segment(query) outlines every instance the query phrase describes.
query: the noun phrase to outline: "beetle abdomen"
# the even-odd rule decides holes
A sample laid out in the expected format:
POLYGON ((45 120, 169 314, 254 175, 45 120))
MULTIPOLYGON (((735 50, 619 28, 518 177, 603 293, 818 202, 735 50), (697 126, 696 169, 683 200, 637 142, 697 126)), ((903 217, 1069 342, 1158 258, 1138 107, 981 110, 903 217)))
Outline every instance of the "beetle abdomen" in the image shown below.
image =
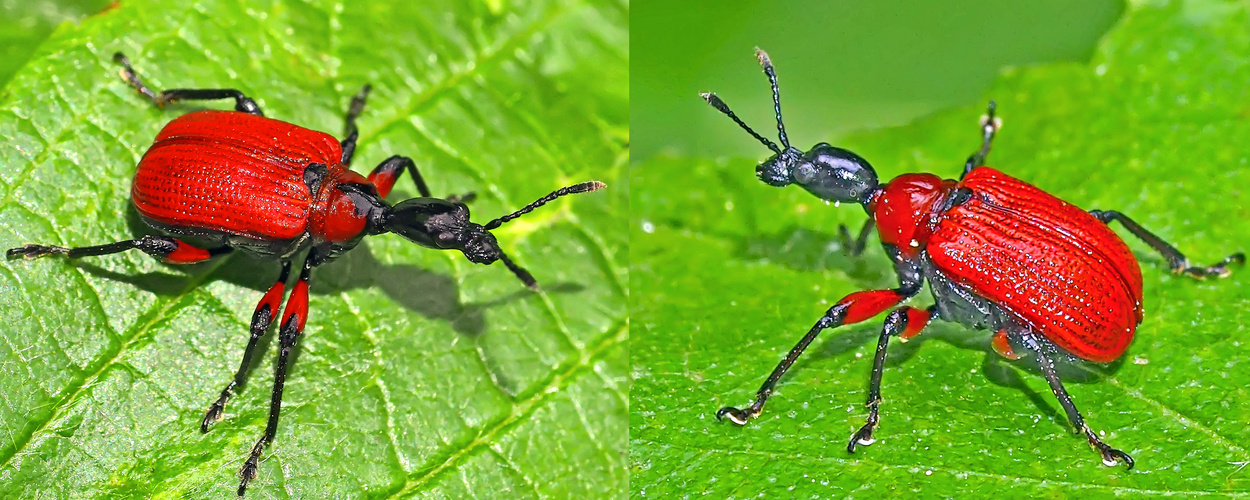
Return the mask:
POLYGON ((168 226, 204 229, 259 239, 293 239, 305 232, 312 199, 302 173, 310 163, 338 164, 341 154, 340 144, 329 135, 268 118, 230 111, 198 111, 179 117, 165 126, 139 164, 132 186, 132 201, 144 217, 168 226))
POLYGON ((976 168, 960 184, 974 192, 970 200, 946 212, 926 247, 935 266, 943 273, 1015 315, 1057 345, 1080 358, 1098 362, 1113 361, 1125 351, 1142 316, 1142 289, 1140 267, 1125 243, 1103 223, 1086 212, 1028 184, 986 167, 976 168))

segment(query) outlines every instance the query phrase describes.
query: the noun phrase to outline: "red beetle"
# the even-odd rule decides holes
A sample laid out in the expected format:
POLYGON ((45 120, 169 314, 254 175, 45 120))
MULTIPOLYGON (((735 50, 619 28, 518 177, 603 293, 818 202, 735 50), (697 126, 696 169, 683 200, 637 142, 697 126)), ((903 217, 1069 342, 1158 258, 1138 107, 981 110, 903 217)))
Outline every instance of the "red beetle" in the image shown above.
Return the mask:
POLYGON ((302 270, 286 304, 279 331, 280 349, 267 428, 241 469, 240 496, 256 473, 259 457, 275 435, 289 355, 303 329, 307 316, 310 271, 356 246, 364 236, 392 232, 426 248, 460 250, 472 263, 487 264, 500 260, 528 287, 537 286, 532 275, 505 256, 490 231, 563 195, 595 191, 606 186, 597 180, 561 188, 513 213, 481 225, 471 222, 466 204, 474 195, 433 198, 411 159, 395 155, 376 167, 367 178, 349 169, 358 135, 355 123, 370 88, 366 85, 352 101, 346 117, 347 138, 340 142, 329 135, 265 117, 254 101, 235 89, 177 89, 156 93, 144 85, 121 53, 115 55, 126 81, 158 106, 185 100, 235 99, 235 111, 196 111, 180 117, 166 125, 139 163, 131 190, 132 201, 145 222, 168 234, 205 241, 200 247, 169 236, 152 235, 103 245, 73 248, 32 244, 7 250, 7 258, 35 258, 59 253, 70 258, 108 254, 137 249, 172 264, 196 263, 237 249, 261 256, 277 258, 283 265, 277 281, 260 300, 251 320, 249 342, 238 370, 205 415, 201 429, 220 419, 225 405, 236 387, 242 384, 259 341, 277 316, 293 261, 304 254, 302 270), (392 205, 383 201, 403 171, 409 171, 421 196, 392 205))
POLYGON ((889 338, 895 334, 905 340, 920 333, 931 320, 940 319, 997 332, 990 344, 1006 359, 1019 359, 1012 346, 1022 347, 1035 356, 1042 372, 1077 432, 1083 433, 1108 466, 1122 461, 1130 470, 1135 462, 1129 455, 1102 442, 1085 421, 1061 383, 1055 367, 1055 357, 1107 363, 1123 355, 1143 317, 1141 270, 1130 249, 1107 225, 1114 219, 1165 257, 1173 271, 1199 278, 1229 275, 1228 264, 1245 262, 1244 254, 1237 253, 1210 267, 1194 267, 1179 251, 1119 212, 1094 210, 1087 212, 1031 185, 983 165, 1001 121, 996 118, 993 101, 982 121, 982 147, 967 160, 961 180, 945 180, 931 174, 903 174, 881 186, 870 163, 854 153, 822 142, 805 153, 789 145, 782 122, 777 79, 767 54, 757 49, 757 57, 771 84, 781 147, 747 127, 713 92, 701 97, 776 153, 756 168, 757 177, 766 184, 779 187, 795 183, 825 201, 861 203, 870 218, 853 242, 845 226, 840 229, 845 246, 855 253, 861 251, 874 222, 885 250, 893 261, 900 284, 896 289, 861 291, 847 295, 830 308, 771 373, 748 408, 723 407, 715 415, 741 425, 759 414, 776 383, 822 330, 864 321, 920 293, 927 279, 936 303, 925 310, 902 305, 889 313, 879 336, 867 400, 868 420, 850 439, 846 450, 873 443, 873 433, 879 423, 880 385, 889 338))

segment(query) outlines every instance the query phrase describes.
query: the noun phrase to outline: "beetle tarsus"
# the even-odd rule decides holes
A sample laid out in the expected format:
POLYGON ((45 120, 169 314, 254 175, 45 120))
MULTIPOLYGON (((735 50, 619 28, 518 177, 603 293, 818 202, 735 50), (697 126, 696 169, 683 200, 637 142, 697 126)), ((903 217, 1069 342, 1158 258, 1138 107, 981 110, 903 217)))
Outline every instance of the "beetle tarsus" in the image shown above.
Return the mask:
POLYGON ((745 410, 742 410, 735 407, 724 407, 718 410, 715 415, 718 420, 723 420, 723 418, 728 417, 730 421, 740 426, 744 425, 751 419, 759 415, 761 408, 757 408, 754 404, 745 410))
POLYGON ((868 420, 850 439, 847 446, 847 450, 850 454, 855 452, 857 445, 868 446, 875 442, 874 433, 879 421, 877 408, 873 405, 868 420))
POLYGON ((1184 274, 1196 279, 1204 279, 1210 277, 1226 277, 1231 274, 1229 264, 1245 264, 1245 254, 1240 252, 1232 254, 1214 265, 1206 267, 1191 266, 1188 258, 1177 249, 1130 218, 1117 211, 1111 210, 1090 210, 1089 213, 1099 220, 1108 224, 1114 220, 1118 220, 1124 228, 1149 245, 1167 260, 1172 272, 1176 274, 1184 274))
POLYGON ((201 429, 202 433, 207 433, 210 426, 222 419, 225 404, 228 399, 228 395, 224 394, 219 399, 212 404, 202 420, 201 429))
POLYGON ((1188 275, 1196 279, 1203 279, 1210 277, 1224 278, 1230 276, 1232 271, 1228 266, 1231 264, 1244 265, 1245 261, 1245 255, 1239 252, 1231 255, 1213 265, 1206 267, 1202 267, 1188 266, 1188 262, 1185 263, 1186 267, 1180 268, 1177 272, 1188 275))
POLYGON ((1092 447, 1098 450, 1102 456, 1103 463, 1107 466, 1115 466, 1119 463, 1124 463, 1126 466, 1126 470, 1131 470, 1135 463, 1131 456, 1120 450, 1111 447, 1098 439, 1091 429, 1085 427, 1083 431, 1092 447))
POLYGON ((133 88, 142 95, 146 97, 159 107, 163 107, 166 103, 156 93, 146 86, 138 76, 127 57, 122 52, 116 52, 113 58, 115 62, 123 67, 120 73, 123 79, 133 88))
POLYGON ((996 102, 992 99, 988 104, 986 113, 980 117, 979 121, 982 137, 982 144, 979 150, 969 157, 966 161, 963 176, 968 175, 973 168, 984 165, 991 149, 993 139, 1002 126, 1002 119, 996 116, 996 102))
POLYGON ((236 494, 241 497, 244 496, 248 483, 257 477, 258 465, 259 459, 267 443, 265 438, 261 438, 254 446, 250 455, 243 466, 240 470, 241 481, 236 494))
POLYGON ((69 253, 69 249, 64 247, 48 245, 28 244, 21 247, 13 248, 6 251, 6 258, 11 260, 17 258, 33 259, 53 254, 62 254, 64 255, 69 253))

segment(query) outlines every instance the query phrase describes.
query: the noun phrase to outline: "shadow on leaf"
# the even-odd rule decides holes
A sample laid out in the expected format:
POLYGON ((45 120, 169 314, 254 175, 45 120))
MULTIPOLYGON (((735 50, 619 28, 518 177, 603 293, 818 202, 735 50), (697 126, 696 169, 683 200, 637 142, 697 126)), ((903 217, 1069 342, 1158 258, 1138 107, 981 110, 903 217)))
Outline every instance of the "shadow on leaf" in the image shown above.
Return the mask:
MULTIPOLYGON (((504 296, 477 303, 462 303, 457 282, 452 277, 405 264, 387 265, 377 261, 365 241, 338 259, 314 270, 309 293, 320 295, 334 295, 350 290, 377 287, 400 306, 427 318, 448 321, 459 334, 476 337, 486 330, 484 313, 486 309, 531 297, 535 294, 518 283, 517 290, 504 296)), ((227 263, 206 262, 189 265, 166 265, 183 273, 152 272, 133 275, 119 273, 105 269, 87 260, 75 260, 72 264, 91 274, 131 285, 154 294, 167 296, 182 294, 202 273, 213 272, 208 280, 221 280, 259 292, 257 298, 272 285, 280 270, 276 260, 237 251, 217 259, 230 259, 227 263)), ((128 212, 128 222, 136 238, 149 234, 157 234, 140 219, 132 206, 128 212)), ((552 283, 541 287, 547 293, 576 293, 585 289, 584 285, 575 283, 552 283)), ((295 282, 298 272, 294 269, 289 284, 295 282)))
POLYGON ((854 283, 865 288, 891 288, 897 285, 889 260, 882 255, 878 241, 870 237, 863 254, 856 256, 848 252, 838 236, 830 232, 819 232, 804 228, 791 226, 775 233, 748 238, 738 243, 736 251, 746 260, 766 259, 788 268, 804 271, 840 271, 847 275, 854 283))

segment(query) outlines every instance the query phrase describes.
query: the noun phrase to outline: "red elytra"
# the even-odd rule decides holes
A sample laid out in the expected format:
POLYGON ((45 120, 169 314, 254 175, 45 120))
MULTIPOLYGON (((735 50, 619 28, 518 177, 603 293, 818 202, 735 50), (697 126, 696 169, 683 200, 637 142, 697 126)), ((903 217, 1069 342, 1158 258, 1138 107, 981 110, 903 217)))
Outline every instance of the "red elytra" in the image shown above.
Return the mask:
POLYGON ((1088 361, 1105 362, 1116 360, 1127 348, 1143 316, 1141 270, 1126 243, 1094 216, 1033 186, 988 167, 973 168, 961 181, 943 181, 931 174, 904 174, 892 180, 869 201, 882 243, 897 246, 902 256, 914 258, 924 250, 936 269, 964 287, 1004 309, 1066 351, 1088 361), (941 212, 941 204, 955 188, 967 188, 974 194, 965 202, 941 212))
POLYGON ((778 381, 822 330, 867 320, 920 293, 926 281, 936 302, 925 310, 901 305, 887 315, 878 341, 867 400, 868 418, 848 442, 847 452, 874 442, 873 434, 879 422, 880 387, 889 340, 893 335, 905 340, 919 334, 931 320, 940 319, 996 332, 989 346, 1007 359, 1018 359, 1016 345, 1031 353, 1076 430, 1083 433, 1108 466, 1121 462, 1131 469, 1135 463, 1129 454, 1105 444, 1087 424, 1063 386, 1055 366, 1055 357, 1101 362, 1114 361, 1126 351, 1143 316, 1141 269, 1126 243, 1107 226, 1114 219, 1165 257, 1173 271, 1199 278, 1228 275, 1230 263, 1244 263, 1244 254, 1238 252, 1209 267, 1194 267, 1179 251, 1119 212, 1080 209, 1025 182, 983 165, 1000 125, 993 101, 981 123, 982 147, 968 159, 960 180, 943 179, 933 174, 903 174, 881 186, 871 164, 853 152, 821 143, 804 152, 790 146, 782 121, 777 78, 768 55, 757 50, 757 57, 771 85, 781 147, 752 130, 714 93, 703 93, 702 98, 776 153, 756 168, 757 177, 766 184, 779 187, 795 184, 827 202, 862 204, 870 218, 854 241, 842 226, 843 246, 858 254, 874 226, 885 250, 893 262, 900 285, 895 289, 857 291, 837 301, 773 370, 748 408, 722 407, 715 415, 742 425, 759 414, 778 381))
POLYGON ((8 259, 63 255, 72 258, 110 254, 136 249, 173 264, 196 263, 237 249, 264 257, 276 258, 282 264, 278 279, 261 298, 252 316, 249 341, 239 368, 200 422, 204 432, 222 416, 226 402, 243 382, 261 338, 279 317, 279 350, 268 423, 240 471, 239 496, 256 476, 259 458, 276 434, 283 389, 291 353, 305 326, 308 314, 308 293, 311 270, 354 248, 364 236, 392 232, 426 248, 461 251, 472 263, 487 264, 500 261, 529 288, 537 287, 532 275, 507 257, 490 231, 562 196, 593 191, 606 187, 601 182, 589 181, 561 188, 512 213, 483 224, 471 223, 467 204, 473 195, 432 198, 412 159, 394 155, 375 168, 367 178, 349 169, 358 136, 355 120, 364 107, 369 85, 353 98, 346 117, 346 138, 341 142, 327 134, 265 117, 254 101, 235 89, 173 89, 157 94, 140 81, 123 54, 115 54, 125 81, 160 107, 181 100, 234 99, 235 111, 196 111, 177 118, 164 127, 138 165, 131 190, 132 202, 145 222, 170 235, 198 238, 195 245, 170 236, 154 235, 102 245, 71 248, 49 245, 30 244, 6 251, 8 259), (384 199, 403 172, 409 172, 421 196, 390 205, 384 199), (302 269, 280 317, 279 313, 293 261, 302 258, 302 269))
POLYGON ((366 212, 357 212, 349 194, 337 188, 344 183, 372 185, 380 198, 385 198, 397 178, 389 175, 388 182, 377 183, 343 167, 340 141, 327 134, 261 116, 240 112, 205 110, 182 115, 165 126, 138 165, 131 190, 132 201, 141 215, 158 226, 216 232, 266 241, 277 246, 293 242, 308 233, 317 240, 342 244, 361 234, 366 225, 366 212), (328 166, 315 194, 305 181, 306 168, 313 163, 328 166))

